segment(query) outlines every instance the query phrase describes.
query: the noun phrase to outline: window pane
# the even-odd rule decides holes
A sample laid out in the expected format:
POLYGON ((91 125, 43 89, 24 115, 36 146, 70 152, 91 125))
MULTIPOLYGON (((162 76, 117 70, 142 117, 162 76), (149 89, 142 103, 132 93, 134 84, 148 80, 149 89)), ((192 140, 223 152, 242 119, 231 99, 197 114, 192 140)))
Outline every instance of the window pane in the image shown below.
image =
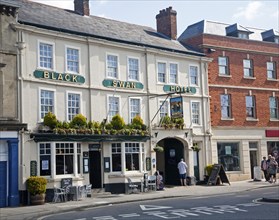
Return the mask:
POLYGON ((40 116, 41 114, 41 119, 43 119, 45 115, 49 112, 54 112, 54 93, 53 91, 41 90, 40 98, 41 104, 41 108, 40 106, 41 111, 40 116))
POLYGON ((158 63, 158 81, 161 82, 166 82, 166 64, 164 63, 158 63))
POLYGON ((67 48, 67 70, 73 72, 78 73, 79 71, 79 51, 77 49, 67 48))
POLYGON ((75 115, 79 114, 80 112, 80 94, 73 94, 69 93, 68 96, 68 120, 71 121, 75 115))
POLYGON ((130 116, 131 122, 135 116, 140 115, 140 99, 130 99, 130 116))
POLYGON ((225 171, 240 171, 240 163, 239 144, 237 143, 217 143, 218 155, 218 163, 223 165, 225 171))
POLYGON ((177 68, 177 64, 170 64, 170 83, 177 83, 177 73, 178 69, 177 68))
POLYGON ((107 72, 108 76, 115 78, 119 77, 118 76, 118 61, 117 56, 109 55, 107 55, 107 72))
POLYGON ((139 75, 138 77, 139 71, 139 63, 138 59, 129 58, 128 63, 129 61, 129 76, 128 78, 132 80, 136 80, 138 81, 139 79, 139 75))
POLYGON ((39 59, 40 59, 39 61, 40 67, 49 69, 53 69, 53 46, 49 44, 41 43, 40 42, 39 50, 40 48, 39 56, 40 54, 39 59))
POLYGON ((140 153, 139 147, 139 143, 125 143, 125 151, 126 169, 128 171, 135 170, 139 170, 139 151, 140 153))
POLYGON ((117 97, 109 97, 109 120, 111 120, 113 116, 119 113, 119 98, 117 97))
POLYGON ((190 80, 192 85, 198 85, 198 74, 197 69, 198 71, 197 67, 193 66, 190 66, 190 80))

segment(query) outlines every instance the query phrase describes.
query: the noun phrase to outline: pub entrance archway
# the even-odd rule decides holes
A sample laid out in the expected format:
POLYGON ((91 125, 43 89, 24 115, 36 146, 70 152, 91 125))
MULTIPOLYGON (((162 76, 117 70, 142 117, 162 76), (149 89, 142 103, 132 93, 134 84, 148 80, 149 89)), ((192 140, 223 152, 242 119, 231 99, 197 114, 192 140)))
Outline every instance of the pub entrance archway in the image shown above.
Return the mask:
POLYGON ((174 138, 167 138, 160 140, 157 144, 165 149, 163 152, 157 152, 156 155, 156 167, 162 174, 164 180, 164 184, 167 185, 180 185, 179 177, 178 172, 177 165, 181 158, 183 158, 187 161, 186 155, 184 150, 184 146, 183 142, 178 139, 174 138))

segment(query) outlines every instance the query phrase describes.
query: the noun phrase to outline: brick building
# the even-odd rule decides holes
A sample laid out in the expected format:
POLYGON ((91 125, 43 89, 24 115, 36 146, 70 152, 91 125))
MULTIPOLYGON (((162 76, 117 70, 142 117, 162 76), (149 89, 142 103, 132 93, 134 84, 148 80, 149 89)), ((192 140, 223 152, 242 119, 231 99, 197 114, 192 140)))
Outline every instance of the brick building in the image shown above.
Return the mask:
POLYGON ((254 167, 259 166, 262 157, 272 153, 279 162, 279 117, 278 113, 279 87, 279 79, 278 75, 279 71, 279 33, 274 30, 264 30, 260 29, 243 27, 238 24, 227 24, 203 20, 187 27, 178 39, 180 41, 191 45, 195 48, 203 52, 209 57, 213 59, 208 68, 209 74, 209 85, 212 134, 212 148, 211 153, 212 163, 222 163, 231 180, 240 180, 254 178, 254 167))

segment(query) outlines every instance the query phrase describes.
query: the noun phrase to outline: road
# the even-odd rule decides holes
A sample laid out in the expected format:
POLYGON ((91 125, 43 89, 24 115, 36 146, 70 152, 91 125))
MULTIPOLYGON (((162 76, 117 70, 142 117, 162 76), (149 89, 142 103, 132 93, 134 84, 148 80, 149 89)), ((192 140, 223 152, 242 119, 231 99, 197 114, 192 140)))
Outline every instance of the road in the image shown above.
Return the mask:
POLYGON ((203 197, 189 198, 178 198, 136 202, 84 209, 42 217, 40 220, 100 220, 138 220, 142 219, 146 220, 167 219, 174 219, 215 220, 221 219, 230 220, 266 220, 279 220, 279 203, 269 203, 257 201, 261 198, 267 198, 277 196, 279 199, 279 189, 275 187, 271 188, 264 188, 238 193, 203 197))

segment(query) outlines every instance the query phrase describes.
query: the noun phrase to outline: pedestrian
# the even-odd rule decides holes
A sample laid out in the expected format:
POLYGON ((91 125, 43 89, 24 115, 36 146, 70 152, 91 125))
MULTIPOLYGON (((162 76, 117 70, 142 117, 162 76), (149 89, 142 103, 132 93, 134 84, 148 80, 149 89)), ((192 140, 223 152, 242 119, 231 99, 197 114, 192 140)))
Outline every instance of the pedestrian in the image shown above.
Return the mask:
POLYGON ((181 184, 182 187, 183 185, 186 186, 186 177, 187 169, 188 167, 186 163, 185 163, 183 158, 182 157, 180 162, 179 162, 177 167, 179 171, 179 176, 181 184))
POLYGON ((276 162, 275 157, 271 157, 270 162, 268 168, 268 170, 270 178, 269 182, 272 183, 276 183, 276 175, 278 167, 278 163, 276 162))
POLYGON ((158 169, 155 174, 156 176, 157 190, 164 190, 163 177, 158 169))
POLYGON ((261 170, 263 171, 266 182, 270 181, 269 180, 268 167, 268 163, 265 156, 264 156, 262 161, 261 162, 261 170))

